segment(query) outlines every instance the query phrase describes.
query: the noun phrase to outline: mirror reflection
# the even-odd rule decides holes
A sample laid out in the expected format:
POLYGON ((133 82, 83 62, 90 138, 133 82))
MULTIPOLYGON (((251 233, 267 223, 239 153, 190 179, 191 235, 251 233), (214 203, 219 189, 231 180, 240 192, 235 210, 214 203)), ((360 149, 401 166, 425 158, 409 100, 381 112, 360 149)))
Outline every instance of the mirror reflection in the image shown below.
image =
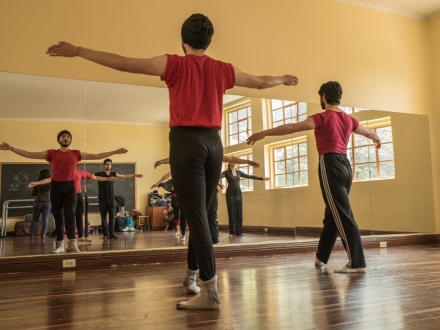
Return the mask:
MULTIPOLYGON (((90 251, 157 248, 163 246, 185 246, 188 231, 179 224, 172 210, 172 186, 167 185, 169 166, 164 162, 155 168, 154 163, 168 157, 168 93, 166 89, 43 77, 0 72, 0 109, 2 140, 18 148, 30 151, 39 151, 58 147, 54 137, 65 128, 73 135, 71 147, 92 155, 126 148, 128 153, 118 153, 99 159, 84 159, 77 167, 93 176, 82 181, 82 199, 86 188, 88 200, 87 219, 83 213, 84 242, 77 242, 80 251, 90 251), (118 198, 115 211, 116 219, 106 229, 103 225, 98 198, 100 191, 99 184, 92 179, 101 176, 107 180, 104 158, 111 159, 110 172, 117 173, 117 182, 103 182, 118 198), (112 234, 110 228, 114 229, 113 234, 124 239, 102 239, 112 234), (160 181, 164 184, 149 189, 160 181)), ((316 240, 320 235, 325 208, 319 184, 318 167, 319 162, 313 130, 282 136, 268 137, 254 145, 248 145, 244 142, 253 133, 287 123, 302 121, 312 114, 322 112, 319 104, 296 101, 225 95, 223 128, 221 132, 225 157, 235 157, 235 163, 227 158, 222 169, 228 172, 228 164, 235 164, 230 172, 240 173, 241 179, 235 190, 240 190, 241 206, 234 197, 227 201, 233 189, 225 179, 219 180, 225 186, 219 188, 216 216, 220 230, 219 241, 222 245, 306 239, 316 240)), ((370 140, 357 136, 349 138, 348 155, 353 172, 353 182, 350 193, 351 206, 362 235, 434 232, 434 216, 430 141, 427 116, 348 107, 341 107, 364 125, 372 129, 382 138, 382 149, 376 150, 370 140)), ((27 201, 10 203, 6 216, 3 209, 2 233, 1 256, 49 253, 55 248, 55 239, 46 237, 45 243, 29 240, 29 236, 14 236, 16 223, 28 220, 32 210, 33 201, 27 183, 38 180, 42 167, 50 168, 47 162, 24 158, 9 151, 2 152, 1 201, 23 199, 27 201)), ((53 233, 53 217, 50 217, 47 233, 53 233)), ((107 211, 107 221, 114 215, 107 211)))

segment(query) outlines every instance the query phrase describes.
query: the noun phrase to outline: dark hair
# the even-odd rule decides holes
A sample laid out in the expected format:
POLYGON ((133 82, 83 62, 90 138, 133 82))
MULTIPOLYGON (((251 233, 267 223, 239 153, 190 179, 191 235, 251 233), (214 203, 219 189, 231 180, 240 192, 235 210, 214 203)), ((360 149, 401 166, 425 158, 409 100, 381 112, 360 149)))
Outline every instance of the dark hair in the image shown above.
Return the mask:
POLYGON ((325 93, 326 101, 327 103, 333 105, 339 105, 342 94, 343 93, 341 85, 336 81, 329 81, 329 82, 322 84, 318 92, 318 94, 322 97, 325 93))
MULTIPOLYGON (((42 169, 39 173, 38 181, 45 180, 43 179, 51 178, 51 172, 47 169, 42 169)), ((44 184, 46 185, 41 185, 40 188, 41 190, 46 191, 50 190, 50 184, 44 184)))
POLYGON ((69 135, 71 140, 72 140, 72 134, 67 130, 63 130, 59 132, 57 136, 57 141, 58 143, 60 138, 63 134, 67 134, 69 135))
POLYGON ((184 22, 181 29, 181 33, 182 41, 187 44, 191 47, 195 49, 207 49, 211 42, 212 37, 214 33, 214 28, 212 23, 207 16, 197 13, 198 14, 193 14, 188 18, 184 22))
POLYGON ((103 161, 103 165, 105 165, 106 162, 108 162, 112 163, 112 160, 108 158, 107 158, 103 161))

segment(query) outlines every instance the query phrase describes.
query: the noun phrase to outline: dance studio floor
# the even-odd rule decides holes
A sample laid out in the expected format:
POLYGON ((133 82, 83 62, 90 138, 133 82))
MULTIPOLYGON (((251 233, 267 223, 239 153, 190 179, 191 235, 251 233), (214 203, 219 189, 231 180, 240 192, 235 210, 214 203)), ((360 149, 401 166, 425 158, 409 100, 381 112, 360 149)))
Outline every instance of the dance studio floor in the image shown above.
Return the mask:
POLYGON ((181 300, 189 299, 181 285, 186 263, 155 264, 135 266, 118 266, 104 271, 93 269, 69 272, 8 274, 0 275, 1 286, 0 305, 0 329, 5 330, 28 329, 156 329, 252 330, 303 329, 367 329, 371 330, 418 329, 440 329, 440 245, 419 245, 365 250, 368 269, 367 274, 334 274, 333 269, 347 263, 345 251, 334 252, 326 268, 314 267, 314 252, 282 256, 239 258, 217 261, 219 294, 222 305, 220 311, 180 311, 175 309, 175 304, 181 300))

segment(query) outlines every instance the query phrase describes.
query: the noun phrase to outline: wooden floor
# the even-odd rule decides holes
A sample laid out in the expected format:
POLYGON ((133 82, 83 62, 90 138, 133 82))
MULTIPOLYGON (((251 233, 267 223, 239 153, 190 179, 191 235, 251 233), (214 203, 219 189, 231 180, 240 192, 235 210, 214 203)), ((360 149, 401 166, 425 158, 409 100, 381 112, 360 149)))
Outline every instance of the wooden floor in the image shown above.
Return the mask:
MULTIPOLYGON (((138 230, 135 232, 124 232, 116 233, 120 240, 104 240, 102 234, 91 234, 92 243, 84 243, 78 242, 79 249, 84 252, 135 250, 177 247, 182 247, 187 245, 188 237, 189 233, 186 234, 186 241, 174 236, 175 231, 144 231, 138 230)), ((5 238, 0 238, 0 257, 10 257, 40 255, 50 254, 53 249, 56 248, 56 239, 47 236, 43 239, 41 236, 35 237, 31 240, 29 236, 9 236, 5 238)), ((320 238, 318 235, 302 235, 267 233, 249 233, 245 236, 239 237, 229 238, 227 232, 220 231, 220 241, 222 246, 234 244, 282 242, 295 240, 314 239, 320 238)))
POLYGON ((236 258, 217 262, 217 273, 219 277, 219 291, 222 307, 220 311, 180 311, 175 309, 175 303, 188 298, 180 284, 184 273, 185 263, 117 267, 104 271, 93 270, 47 274, 42 273, 14 275, 0 275, 0 326, 2 330, 13 329, 218 329, 440 329, 440 245, 424 245, 365 250, 368 267, 367 274, 334 274, 332 270, 346 263, 346 253, 341 251, 334 252, 327 267, 323 270, 314 266, 314 253, 310 253, 264 258, 236 258))

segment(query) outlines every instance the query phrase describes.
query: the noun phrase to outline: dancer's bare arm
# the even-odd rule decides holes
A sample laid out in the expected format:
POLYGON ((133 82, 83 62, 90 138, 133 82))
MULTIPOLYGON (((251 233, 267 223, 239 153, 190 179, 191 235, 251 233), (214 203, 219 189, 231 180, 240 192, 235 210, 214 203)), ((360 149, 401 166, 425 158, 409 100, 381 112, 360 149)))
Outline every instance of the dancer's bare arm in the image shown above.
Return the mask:
POLYGON ((37 159, 46 159, 47 153, 47 151, 35 152, 31 152, 23 150, 17 148, 12 146, 5 142, 1 142, 3 143, 0 146, 0 150, 9 150, 21 156, 26 158, 37 159))
POLYGON ((242 71, 235 67, 234 66, 235 76, 235 85, 240 87, 244 87, 256 89, 264 89, 273 87, 281 85, 292 86, 296 86, 298 83, 298 78, 292 75, 276 76, 256 76, 242 72, 242 71))
POLYGON ((116 173, 117 178, 129 179, 132 178, 141 178, 144 176, 141 174, 120 174, 116 173))
POLYGON ((137 73, 156 76, 163 76, 165 73, 168 57, 166 55, 162 55, 150 58, 143 59, 126 57, 111 53, 98 51, 82 47, 75 46, 67 42, 62 41, 49 47, 46 53, 52 56, 71 57, 75 57, 77 56, 96 63, 116 70, 133 73, 137 73))
POLYGON ((222 161, 225 162, 229 163, 242 164, 246 164, 254 167, 255 168, 259 168, 260 164, 256 162, 251 160, 243 159, 233 156, 223 156, 223 157, 222 161))
POLYGON ((170 178, 171 178, 171 172, 169 172, 163 176, 159 181, 150 187, 150 189, 156 188, 159 184, 170 178))
POLYGON ((377 149, 380 149, 381 145, 381 142, 379 137, 376 132, 375 132, 369 128, 367 128, 359 124, 358 128, 355 131, 354 129, 354 133, 361 135, 369 139, 373 140, 373 141, 375 144, 377 149))
POLYGON ((97 154, 93 154, 84 152, 81 152, 81 156, 82 160, 97 160, 109 157, 116 154, 123 154, 127 152, 128 152, 128 150, 124 148, 120 148, 112 151, 106 152, 105 152, 97 154))

